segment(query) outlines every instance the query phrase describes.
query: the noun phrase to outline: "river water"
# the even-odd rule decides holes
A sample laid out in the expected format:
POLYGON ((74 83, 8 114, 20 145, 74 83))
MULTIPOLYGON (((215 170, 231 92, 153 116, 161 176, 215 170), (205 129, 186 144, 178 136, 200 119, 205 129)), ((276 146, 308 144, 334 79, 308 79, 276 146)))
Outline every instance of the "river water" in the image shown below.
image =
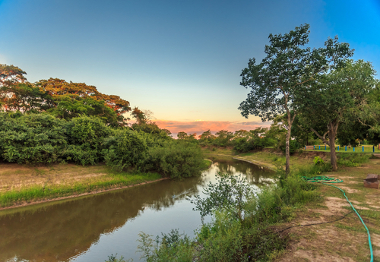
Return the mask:
MULTIPOLYGON (((138 234, 142 231, 154 236, 161 235, 161 232, 169 233, 171 229, 176 229, 190 236, 194 236, 194 231, 201 223, 200 213, 191 209, 195 206, 185 199, 198 194, 202 196, 202 191, 208 182, 215 182, 218 172, 232 174, 242 174, 256 187, 261 185, 273 183, 273 172, 245 162, 230 159, 215 160, 211 167, 199 177, 180 180, 167 180, 106 193, 74 199, 47 203, 22 208, 0 211, 0 261, 44 261, 48 262, 63 261, 77 262, 98 261, 106 261, 111 254, 139 261, 141 254, 136 252, 138 244, 138 234)), ((205 221, 211 220, 208 216, 205 221)))

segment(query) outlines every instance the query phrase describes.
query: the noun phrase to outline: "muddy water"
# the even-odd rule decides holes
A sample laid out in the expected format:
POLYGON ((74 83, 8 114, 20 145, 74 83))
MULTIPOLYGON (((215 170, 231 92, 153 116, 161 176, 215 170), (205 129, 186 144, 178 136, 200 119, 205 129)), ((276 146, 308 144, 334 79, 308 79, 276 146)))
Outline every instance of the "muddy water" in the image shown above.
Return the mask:
POLYGON ((273 173, 269 171, 248 163, 230 159, 216 162, 200 177, 181 180, 167 180, 103 194, 85 197, 78 199, 44 204, 0 212, 0 261, 106 261, 109 255, 116 254, 139 261, 140 254, 136 252, 138 235, 140 231, 156 236, 163 232, 168 233, 172 229, 178 228, 190 236, 194 235, 193 231, 202 223, 198 212, 192 210, 193 206, 185 197, 203 193, 202 189, 209 181, 214 182, 218 172, 233 174, 244 174, 252 184, 261 185, 273 182, 273 173))

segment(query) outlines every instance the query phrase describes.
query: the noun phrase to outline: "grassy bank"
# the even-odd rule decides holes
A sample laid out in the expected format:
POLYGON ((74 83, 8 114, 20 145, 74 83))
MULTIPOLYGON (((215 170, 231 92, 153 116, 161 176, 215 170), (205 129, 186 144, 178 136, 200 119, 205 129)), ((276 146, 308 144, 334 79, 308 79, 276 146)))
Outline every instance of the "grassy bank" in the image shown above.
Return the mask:
POLYGON ((0 179, 1 183, 0 200, 0 205, 2 208, 12 206, 24 205, 32 202, 41 201, 87 193, 92 193, 114 188, 124 187, 161 179, 161 175, 154 173, 138 173, 134 174, 125 172, 117 172, 103 165, 85 167, 81 166, 64 164, 65 165, 56 165, 36 167, 12 164, 0 164, 0 179))
MULTIPOLYGON (((140 249, 145 255, 148 261, 331 261, 368 261, 370 255, 366 233, 360 221, 352 210, 339 190, 322 184, 308 183, 302 180, 301 176, 327 175, 341 179, 345 182, 336 185, 345 190, 347 196, 355 206, 365 221, 371 233, 373 247, 376 261, 380 261, 380 204, 380 190, 364 188, 362 180, 369 173, 379 173, 380 167, 380 159, 369 159, 369 155, 339 155, 339 172, 330 172, 329 157, 325 154, 312 153, 298 154, 291 157, 292 174, 286 179, 281 179, 277 186, 263 188, 260 195, 253 198, 247 198, 247 202, 240 205, 225 206, 213 212, 214 218, 212 222, 201 226, 197 231, 194 240, 182 235, 175 230, 162 236, 156 243, 151 236, 140 234, 141 242, 140 249), (238 210, 244 212, 243 220, 234 215, 238 210), (315 164, 314 159, 317 155, 322 160, 315 164)), ((274 153, 266 152, 257 152, 236 156, 240 159, 280 167, 278 175, 284 177, 281 168, 285 163, 285 158, 274 153)), ((209 151, 210 156, 216 151, 216 155, 234 155, 231 151, 225 149, 209 151)), ((210 208, 209 204, 215 201, 209 201, 204 207, 210 208)), ((224 186, 215 186, 214 188, 224 188, 224 186)))
MULTIPOLYGON (((163 235, 157 239, 144 233, 140 233, 140 250, 148 261, 271 261, 280 257, 284 254, 293 237, 287 232, 280 232, 279 227, 283 224, 293 221, 297 210, 312 202, 320 203, 320 192, 316 191, 319 185, 309 184, 301 179, 301 175, 310 174, 323 171, 326 167, 321 165, 316 168, 310 167, 284 178, 284 174, 280 169, 276 175, 283 177, 278 184, 261 188, 260 194, 256 195, 247 188, 251 187, 243 181, 236 180, 234 177, 221 175, 218 183, 214 186, 210 185, 206 191, 208 196, 204 199, 198 198, 192 202, 196 205, 195 209, 201 211, 201 214, 212 214, 213 218, 212 222, 204 224, 197 229, 193 239, 180 234, 178 230, 173 230, 169 233, 163 235)), ((269 153, 246 154, 240 157, 252 157, 257 154, 263 157, 259 160, 264 162, 265 157, 269 165, 269 153)), ((214 155, 222 156, 233 155, 224 148, 214 155)))
MULTIPOLYGON (((155 181, 163 178, 163 176, 157 173, 120 172, 104 165, 86 166, 82 166, 71 164, 57 164, 51 165, 33 166, 5 163, 0 164, 0 209, 5 207, 25 205, 34 202, 42 202, 48 200, 71 196, 81 195, 87 193, 94 193, 112 189, 116 189, 128 186, 132 186, 146 182, 155 181)), ((212 160, 204 159, 201 168, 206 169, 212 164, 212 160)))
MULTIPOLYGON (((311 201, 294 209, 293 220, 275 225, 276 230, 289 233, 290 237, 287 247, 273 261, 369 261, 370 257, 367 234, 358 217, 352 210, 341 191, 335 188, 317 183, 315 192, 320 196, 316 201, 311 201)), ((363 179, 369 174, 380 174, 380 159, 371 158, 371 154, 358 152, 354 153, 342 152, 337 153, 339 169, 334 173, 328 168, 330 157, 328 152, 303 152, 291 156, 291 166, 294 175, 302 176, 325 175, 343 180, 343 183, 333 184, 344 190, 347 196, 364 220, 371 234, 372 246, 374 253, 374 261, 380 261, 380 194, 379 189, 364 188, 363 179), (325 162, 326 169, 315 166, 313 159, 318 156, 325 162)), ((274 165, 280 167, 286 163, 283 156, 268 152, 246 153, 238 157, 250 160, 255 160, 267 165, 274 165)))
MULTIPOLYGON (((313 223, 318 225, 309 226, 305 227, 301 226, 289 229, 289 233, 293 234, 294 236, 285 254, 277 261, 369 261, 370 257, 367 234, 357 215, 353 213, 351 208, 341 192, 337 189, 326 185, 318 185, 318 190, 322 197, 320 202, 308 204, 296 212, 295 220, 290 224, 283 225, 283 227, 294 225, 305 225, 313 223)), ((344 190, 347 196, 362 217, 368 228, 371 234, 372 244, 374 252, 374 261, 380 261, 380 224, 379 220, 380 216, 380 193, 378 189, 366 188, 363 185, 363 179, 369 174, 379 174, 380 166, 380 159, 368 159, 356 162, 356 166, 348 166, 340 165, 338 172, 327 172, 322 175, 325 175, 343 180, 343 183, 333 184, 344 190)))

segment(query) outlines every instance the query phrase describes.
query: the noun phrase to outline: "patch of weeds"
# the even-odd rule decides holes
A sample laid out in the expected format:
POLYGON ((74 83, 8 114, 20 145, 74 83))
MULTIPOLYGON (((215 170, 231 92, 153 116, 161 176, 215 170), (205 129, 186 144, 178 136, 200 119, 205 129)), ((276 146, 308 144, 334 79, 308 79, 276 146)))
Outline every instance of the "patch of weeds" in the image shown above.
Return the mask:
POLYGON ((370 154, 349 154, 345 153, 347 154, 338 154, 338 164, 342 166, 353 167, 357 167, 362 165, 360 164, 366 163, 368 162, 372 155, 370 154))
POLYGON ((357 232, 366 233, 366 232, 365 228, 361 225, 360 227, 356 226, 348 226, 340 223, 336 223, 335 225, 336 227, 350 231, 357 232))
POLYGON ((32 175, 37 176, 42 176, 46 174, 45 170, 41 169, 35 168, 32 174, 32 175))
POLYGON ((108 255, 108 260, 105 260, 105 262, 131 262, 134 260, 130 259, 126 260, 122 255, 120 258, 117 258, 117 252, 114 256, 112 253, 109 257, 108 255))
POLYGON ((360 214, 366 217, 371 218, 378 220, 380 217, 380 211, 370 210, 362 210, 361 209, 360 214))

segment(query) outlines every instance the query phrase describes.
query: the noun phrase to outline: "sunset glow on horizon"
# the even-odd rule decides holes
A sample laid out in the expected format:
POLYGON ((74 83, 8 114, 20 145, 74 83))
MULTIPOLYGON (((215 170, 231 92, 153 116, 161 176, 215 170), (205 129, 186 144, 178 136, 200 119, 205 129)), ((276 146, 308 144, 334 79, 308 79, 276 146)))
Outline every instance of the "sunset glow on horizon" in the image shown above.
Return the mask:
POLYGON ((185 132, 189 134, 195 134, 200 135, 204 132, 210 130, 213 134, 217 132, 222 130, 226 130, 232 132, 239 130, 253 130, 260 127, 269 127, 271 123, 267 122, 259 122, 251 121, 241 122, 219 121, 180 121, 158 120, 153 120, 160 128, 167 129, 173 134, 173 137, 176 137, 176 134, 180 132, 185 132))

